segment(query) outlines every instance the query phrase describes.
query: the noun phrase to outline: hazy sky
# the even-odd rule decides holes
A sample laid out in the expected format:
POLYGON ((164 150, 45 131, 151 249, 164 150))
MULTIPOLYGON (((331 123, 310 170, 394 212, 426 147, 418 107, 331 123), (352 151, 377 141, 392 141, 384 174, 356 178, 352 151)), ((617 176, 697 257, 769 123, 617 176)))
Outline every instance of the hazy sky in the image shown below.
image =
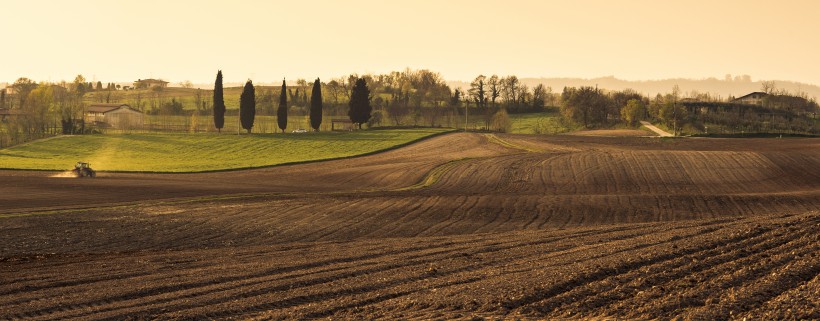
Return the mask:
POLYGON ((655 1, 576 1, 385 0, 369 1, 223 1, 116 1, 11 0, 0 3, 0 82, 12 82, 22 75, 36 80, 70 80, 80 73, 90 80, 131 81, 140 78, 160 78, 170 81, 212 82, 218 68, 223 70, 226 82, 240 82, 250 78, 256 82, 337 77, 345 74, 423 68, 439 72, 448 80, 470 80, 478 74, 517 75, 521 77, 584 77, 613 76, 629 80, 722 77, 726 74, 749 74, 755 79, 793 80, 820 85, 820 16, 820 1, 655 1))

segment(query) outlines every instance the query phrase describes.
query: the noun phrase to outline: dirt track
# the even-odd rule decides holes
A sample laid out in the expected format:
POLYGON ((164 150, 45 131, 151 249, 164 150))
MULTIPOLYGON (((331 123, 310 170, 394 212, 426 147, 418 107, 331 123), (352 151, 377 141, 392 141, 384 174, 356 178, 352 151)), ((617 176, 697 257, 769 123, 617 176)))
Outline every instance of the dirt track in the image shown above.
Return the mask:
POLYGON ((679 139, 451 134, 385 153, 360 158, 247 171, 173 175, 110 173, 93 180, 49 178, 50 173, 0 171, 0 216, 0 249, 0 318, 120 318, 128 316, 203 317, 242 317, 449 318, 481 316, 666 318, 678 315, 698 319, 722 319, 750 316, 819 318, 820 266, 820 141, 813 139, 679 139))

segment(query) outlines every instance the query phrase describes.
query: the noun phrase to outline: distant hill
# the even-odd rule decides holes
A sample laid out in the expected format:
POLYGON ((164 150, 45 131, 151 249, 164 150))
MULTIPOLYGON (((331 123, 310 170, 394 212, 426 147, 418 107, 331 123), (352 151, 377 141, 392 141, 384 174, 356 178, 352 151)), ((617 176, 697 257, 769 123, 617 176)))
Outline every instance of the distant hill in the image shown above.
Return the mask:
MULTIPOLYGON (((597 86, 602 89, 613 90, 631 89, 648 96, 654 96, 659 93, 670 93, 674 85, 678 85, 683 97, 690 96, 692 92, 707 93, 725 99, 731 96, 738 97, 756 91, 762 91, 762 80, 757 81, 745 80, 722 80, 714 78, 702 79, 686 79, 682 78, 658 80, 636 81, 624 80, 609 76, 589 79, 577 78, 522 78, 520 81, 531 88, 539 84, 551 87, 554 93, 560 93, 564 87, 597 86)), ((792 93, 805 92, 810 99, 820 97, 820 86, 790 81, 778 81, 774 82, 777 89, 784 89, 792 93)), ((448 83, 449 87, 466 89, 470 87, 468 82, 452 81, 448 83)))

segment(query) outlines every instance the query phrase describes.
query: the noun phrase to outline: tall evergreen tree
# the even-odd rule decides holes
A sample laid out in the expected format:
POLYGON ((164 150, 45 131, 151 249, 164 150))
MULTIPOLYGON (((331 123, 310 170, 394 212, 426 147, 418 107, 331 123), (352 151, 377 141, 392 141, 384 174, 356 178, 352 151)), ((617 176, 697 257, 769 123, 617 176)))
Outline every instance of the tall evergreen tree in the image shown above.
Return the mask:
POLYGON ((0 109, 5 109, 6 101, 6 91, 5 89, 1 91, 0 92, 0 109))
POLYGON ((241 94, 240 99, 240 121, 243 129, 246 129, 250 134, 254 123, 255 115, 255 108, 256 104, 255 99, 255 90, 251 80, 248 80, 245 85, 241 94))
POLYGON ((214 124, 219 133, 224 126, 224 116, 226 109, 224 102, 223 95, 222 74, 220 69, 216 77, 214 90, 213 95, 213 110, 214 124))
POLYGON ((279 105, 277 111, 277 116, 278 126, 282 131, 284 133, 287 126, 288 107, 287 106, 287 90, 285 80, 283 79, 282 87, 280 93, 280 98, 279 105))
POLYGON ((311 126, 315 131, 319 131, 320 126, 322 122, 322 100, 321 85, 320 80, 318 77, 315 81, 313 86, 310 104, 310 120, 311 126))
POLYGON ((348 116, 353 123, 358 124, 359 129, 361 129, 362 124, 368 122, 371 116, 372 108, 370 104, 370 92, 364 78, 359 78, 352 89, 349 104, 349 109, 348 116))

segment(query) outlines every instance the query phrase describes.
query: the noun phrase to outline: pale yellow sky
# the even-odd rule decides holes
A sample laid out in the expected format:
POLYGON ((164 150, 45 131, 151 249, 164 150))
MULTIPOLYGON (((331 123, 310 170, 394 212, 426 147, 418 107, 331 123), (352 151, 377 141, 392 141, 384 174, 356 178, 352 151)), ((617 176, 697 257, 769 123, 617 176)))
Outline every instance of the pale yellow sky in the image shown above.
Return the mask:
POLYGON ((440 72, 447 80, 469 80, 480 74, 517 75, 521 77, 593 77, 613 75, 621 79, 642 80, 681 77, 691 78, 722 77, 726 74, 751 74, 753 79, 792 80, 820 85, 820 36, 819 1, 605 1, 482 1, 476 0, 348 1, 115 1, 41 1, 13 0, 0 3, 0 82, 12 82, 22 75, 36 80, 71 80, 78 74, 101 81, 130 81, 140 78, 160 78, 170 81, 212 82, 217 69, 222 69, 227 82, 240 82, 250 78, 257 82, 273 82, 283 79, 337 77, 348 73, 381 72, 410 68, 425 68, 440 72))

